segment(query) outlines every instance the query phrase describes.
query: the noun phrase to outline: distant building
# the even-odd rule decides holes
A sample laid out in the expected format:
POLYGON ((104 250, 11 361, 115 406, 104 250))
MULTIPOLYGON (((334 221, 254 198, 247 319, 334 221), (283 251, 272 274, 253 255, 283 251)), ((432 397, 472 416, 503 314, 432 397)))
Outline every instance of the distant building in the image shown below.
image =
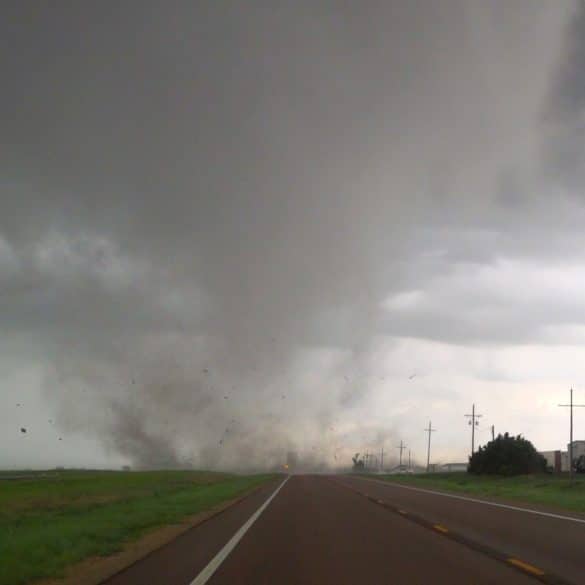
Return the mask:
POLYGON ((441 465, 440 470, 442 472, 456 472, 467 471, 468 463, 458 462, 453 463, 446 463, 441 465))
MULTIPOLYGON (((540 454, 544 456, 547 461, 547 467, 551 469, 556 473, 569 471, 569 451, 570 445, 568 442, 567 447, 567 451, 556 450, 548 451, 541 451, 540 454)), ((573 442, 573 460, 578 459, 581 455, 585 455, 585 440, 577 440, 573 442)))
MULTIPOLYGON (((585 440, 576 440, 578 441, 573 441, 573 457, 574 459, 578 459, 581 455, 585 455, 585 440)), ((571 444, 567 444, 567 452, 569 449, 569 445, 571 444)))
MULTIPOLYGON (((554 450, 550 451, 543 451, 539 453, 546 459, 547 464, 547 468, 552 469, 556 473, 560 473, 563 469, 563 453, 559 450, 554 450)), ((567 465, 568 463, 568 456, 564 464, 567 465)))

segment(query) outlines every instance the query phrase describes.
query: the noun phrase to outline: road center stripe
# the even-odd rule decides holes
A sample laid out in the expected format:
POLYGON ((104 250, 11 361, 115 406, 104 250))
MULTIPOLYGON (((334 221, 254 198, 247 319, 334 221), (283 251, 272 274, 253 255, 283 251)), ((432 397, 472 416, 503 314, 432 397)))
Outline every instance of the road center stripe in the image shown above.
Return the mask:
POLYGON ((529 573, 537 576, 541 576, 545 575, 544 571, 530 564, 518 559, 512 557, 507 559, 508 563, 509 563, 529 573))
POLYGON ((540 511, 536 510, 498 503, 452 494, 430 490, 422 488, 418 488, 388 481, 383 481, 366 478, 358 478, 367 481, 381 484, 390 487, 394 487, 451 498, 479 504, 481 504, 506 509, 547 517, 579 523, 585 524, 585 519, 578 518, 540 511))
POLYGON ((287 476, 283 482, 279 485, 273 493, 234 535, 199 574, 189 585, 205 585, 212 576, 250 528, 275 497, 291 476, 287 476))

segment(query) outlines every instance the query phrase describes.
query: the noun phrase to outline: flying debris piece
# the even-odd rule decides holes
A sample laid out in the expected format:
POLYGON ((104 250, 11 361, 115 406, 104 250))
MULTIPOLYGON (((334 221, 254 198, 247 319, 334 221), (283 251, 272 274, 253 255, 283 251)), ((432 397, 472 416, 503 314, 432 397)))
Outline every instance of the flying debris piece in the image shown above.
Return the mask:
POLYGON ((21 433, 27 433, 27 429, 23 427, 21 427, 20 430, 21 433))
POLYGON ((228 398, 228 396, 224 396, 224 399, 227 400, 228 398))
POLYGON ((282 395, 281 398, 284 399, 287 397, 284 395, 282 395))
POLYGON ((416 376, 416 374, 412 374, 414 375, 409 376, 409 380, 411 380, 415 378, 416 376))
POLYGON ((209 369, 208 368, 204 368, 203 371, 203 373, 207 374, 209 373, 209 369))
POLYGON ((59 441, 62 441, 62 439, 63 438, 59 437, 59 441))
POLYGON ((16 406, 19 407, 22 405, 19 403, 17 403, 16 406))
POLYGON ((223 440, 222 438, 219 442, 220 445, 223 445, 223 440))
POLYGON ((135 379, 132 379, 131 383, 134 384, 135 384, 135 379))
POLYGON ((53 421, 50 419, 48 421, 51 425, 53 421))

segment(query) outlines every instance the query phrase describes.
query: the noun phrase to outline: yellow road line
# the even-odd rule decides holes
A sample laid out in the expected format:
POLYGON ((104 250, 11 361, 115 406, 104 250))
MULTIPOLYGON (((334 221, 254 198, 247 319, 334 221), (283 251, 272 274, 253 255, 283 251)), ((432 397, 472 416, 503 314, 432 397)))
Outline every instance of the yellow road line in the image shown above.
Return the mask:
POLYGON ((532 565, 518 559, 514 558, 507 558, 507 562, 531 574, 538 576, 542 576, 546 573, 540 569, 532 565))
POLYGON ((437 524, 433 525, 433 528, 438 531, 444 533, 448 533, 448 529, 440 524, 437 524))

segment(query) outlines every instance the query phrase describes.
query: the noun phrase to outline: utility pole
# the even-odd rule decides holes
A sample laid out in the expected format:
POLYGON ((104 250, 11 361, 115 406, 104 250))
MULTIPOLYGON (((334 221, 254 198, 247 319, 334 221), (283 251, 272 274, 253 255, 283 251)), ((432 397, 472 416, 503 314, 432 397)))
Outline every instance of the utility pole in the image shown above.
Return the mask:
POLYGON ((406 449, 406 445, 404 445, 402 439, 400 445, 396 447, 396 448, 400 450, 399 464, 399 468, 401 471, 402 467, 402 454, 404 449, 406 449))
POLYGON ((408 453, 408 468, 410 471, 411 467, 411 451, 409 448, 408 453))
POLYGON ((381 451, 381 456, 380 471, 383 471, 383 467, 384 453, 384 447, 382 444, 381 451))
POLYGON ((585 407, 585 404, 573 404, 573 388, 570 389, 570 404, 558 404, 559 407, 570 407, 570 440, 568 448, 569 464, 569 473, 570 481, 574 480, 573 479, 573 407, 585 407))
POLYGON ((491 431, 492 439, 493 442, 495 439, 495 427, 492 423, 491 427, 491 431))
POLYGON ((475 414, 475 403, 472 406, 472 414, 467 414, 463 416, 470 418, 469 424, 472 426, 472 441, 471 454, 473 457, 474 449, 474 443, 475 427, 479 425, 479 421, 475 420, 483 416, 480 414, 475 414))
POLYGON ((424 429, 428 434, 428 439, 427 460, 427 473, 429 472, 430 468, 430 455, 431 437, 431 433, 436 431, 436 429, 432 429, 432 425, 430 420, 428 428, 424 429))

